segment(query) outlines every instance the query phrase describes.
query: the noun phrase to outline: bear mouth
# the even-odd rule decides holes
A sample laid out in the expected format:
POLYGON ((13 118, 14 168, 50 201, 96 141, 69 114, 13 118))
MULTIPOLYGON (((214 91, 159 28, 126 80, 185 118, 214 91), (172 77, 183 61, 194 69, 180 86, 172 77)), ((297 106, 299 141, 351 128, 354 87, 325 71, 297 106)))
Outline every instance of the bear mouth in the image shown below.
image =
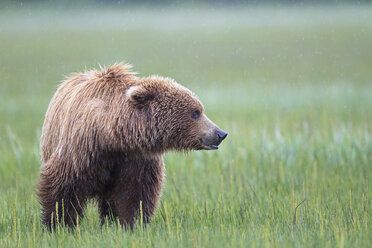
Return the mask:
POLYGON ((201 137, 200 141, 202 145, 202 149, 207 150, 216 150, 218 149, 218 145, 212 144, 207 144, 201 137))
POLYGON ((207 145, 209 146, 205 145, 204 146, 206 147, 205 150, 217 150, 218 148, 218 146, 216 145, 207 145))

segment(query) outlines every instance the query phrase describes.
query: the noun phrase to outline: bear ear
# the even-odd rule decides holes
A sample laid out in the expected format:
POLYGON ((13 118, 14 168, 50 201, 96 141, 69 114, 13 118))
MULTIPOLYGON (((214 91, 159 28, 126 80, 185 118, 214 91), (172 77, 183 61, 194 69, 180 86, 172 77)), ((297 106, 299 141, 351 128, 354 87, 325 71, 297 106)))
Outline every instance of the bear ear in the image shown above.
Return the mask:
POLYGON ((126 93, 127 99, 129 99, 130 102, 136 106, 136 107, 141 108, 145 106, 153 100, 155 96, 155 93, 150 89, 152 88, 147 87, 144 85, 136 85, 129 88, 126 93))

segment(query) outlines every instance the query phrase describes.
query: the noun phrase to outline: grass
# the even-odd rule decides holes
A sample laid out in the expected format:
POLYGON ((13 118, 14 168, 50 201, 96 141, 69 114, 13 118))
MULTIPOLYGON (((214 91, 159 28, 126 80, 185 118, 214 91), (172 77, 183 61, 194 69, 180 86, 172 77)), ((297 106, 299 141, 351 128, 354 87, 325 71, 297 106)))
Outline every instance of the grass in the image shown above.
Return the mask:
POLYGON ((297 7, 293 6, 214 9, 99 9, 63 10, 36 8, 0 9, 0 247, 139 247, 247 247, 368 247, 372 242, 371 227, 372 129, 372 5, 356 6, 297 7), (208 116, 230 134, 218 151, 204 151, 187 154, 168 153, 165 157, 167 178, 160 206, 150 225, 141 228, 141 222, 133 232, 124 232, 116 223, 100 227, 96 206, 91 202, 85 218, 73 232, 61 227, 51 234, 44 230, 39 219, 40 211, 35 189, 40 168, 39 140, 43 117, 50 99, 60 81, 69 73, 123 60, 132 63, 140 75, 158 74, 171 77, 194 91, 204 103, 208 116))

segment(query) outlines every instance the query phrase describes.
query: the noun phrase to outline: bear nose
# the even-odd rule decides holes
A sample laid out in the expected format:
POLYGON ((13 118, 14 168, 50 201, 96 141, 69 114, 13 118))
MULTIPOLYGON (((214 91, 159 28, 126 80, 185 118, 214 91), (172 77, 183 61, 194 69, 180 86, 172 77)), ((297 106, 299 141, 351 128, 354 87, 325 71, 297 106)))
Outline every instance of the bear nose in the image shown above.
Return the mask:
POLYGON ((219 130, 217 133, 218 138, 219 142, 220 142, 225 139, 228 134, 228 133, 222 130, 219 130))

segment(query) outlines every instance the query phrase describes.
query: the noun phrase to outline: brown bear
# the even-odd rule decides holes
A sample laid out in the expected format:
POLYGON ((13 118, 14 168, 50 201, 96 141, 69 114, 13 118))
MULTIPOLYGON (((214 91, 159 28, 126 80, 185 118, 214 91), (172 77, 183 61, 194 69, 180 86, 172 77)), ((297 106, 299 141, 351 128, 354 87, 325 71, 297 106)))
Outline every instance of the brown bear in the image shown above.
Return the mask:
POLYGON ((215 150, 227 134, 208 119, 204 112, 203 105, 192 92, 171 79, 155 76, 139 79, 129 65, 116 64, 111 67, 75 74, 65 80, 58 88, 49 105, 42 130, 41 145, 41 156, 43 165, 38 186, 38 194, 42 209, 42 221, 49 229, 54 228, 56 224, 63 223, 70 227, 76 225, 77 217, 82 218, 87 199, 97 199, 102 224, 107 219, 118 218, 122 226, 131 228, 142 207, 143 222, 148 222, 155 210, 160 197, 164 175, 163 153, 168 150, 215 150))

